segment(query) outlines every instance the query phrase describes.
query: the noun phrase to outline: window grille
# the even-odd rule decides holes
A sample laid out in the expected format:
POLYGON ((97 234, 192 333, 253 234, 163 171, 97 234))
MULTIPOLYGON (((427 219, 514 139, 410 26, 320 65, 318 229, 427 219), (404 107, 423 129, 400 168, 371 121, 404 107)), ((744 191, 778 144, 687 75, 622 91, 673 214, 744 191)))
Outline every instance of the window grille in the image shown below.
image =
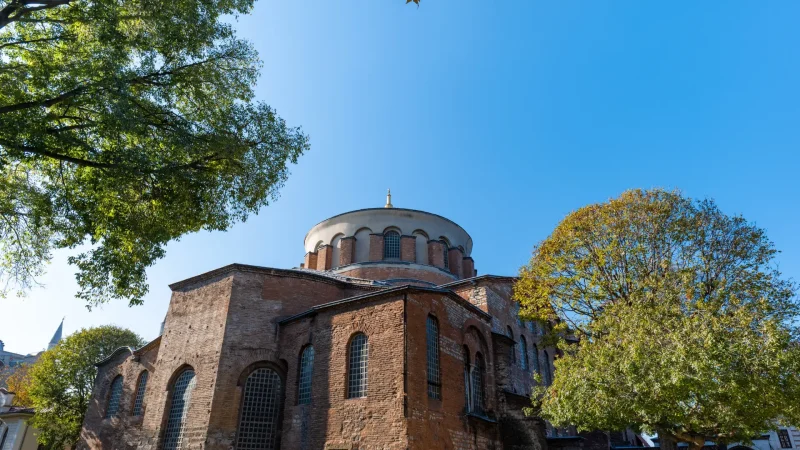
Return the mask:
POLYGON ((466 410, 471 411, 472 409, 470 397, 471 389, 470 362, 469 351, 466 345, 463 350, 464 370, 465 401, 466 410))
POLYGON ((277 372, 269 368, 259 368, 252 372, 248 377, 245 383, 237 437, 236 450, 274 450, 278 448, 279 421, 282 392, 282 381, 277 372))
POLYGON ((384 259, 400 259, 400 235, 395 231, 388 231, 384 236, 384 259))
POLYGON ((361 333, 357 333, 352 339, 349 346, 349 359, 348 382, 347 398, 367 397, 367 376, 368 354, 368 345, 367 336, 361 333))
POLYGON ((446 241, 442 241, 443 247, 443 260, 444 268, 449 270, 449 257, 448 253, 449 247, 447 242, 446 241))
POLYGON ((475 358, 475 363, 471 375, 471 388, 472 412, 482 415, 485 414, 484 391, 485 367, 482 355, 478 353, 475 358))
POLYGON ((792 448, 792 445, 788 430, 784 429, 779 429, 778 431, 778 435, 780 443, 781 448, 792 448))
POLYGON ((520 338, 520 363, 522 370, 528 370, 528 366, 529 366, 528 362, 527 345, 526 338, 521 335, 520 338))
POLYGON ((539 355, 538 346, 534 343, 532 348, 534 357, 533 360, 533 369, 536 373, 540 373, 539 355))
POLYGON ((179 376, 174 383, 167 423, 165 429, 163 450, 174 450, 181 449, 186 443, 184 439, 184 435, 186 422, 186 416, 190 406, 191 395, 196 383, 195 371, 191 369, 185 369, 179 376))
POLYGON ((309 345, 305 347, 301 354, 300 361, 300 366, 298 388, 298 404, 311 404, 311 393, 314 353, 314 347, 309 345))
POLYGON ((432 316, 428 316, 426 325, 427 335, 427 374, 428 396, 435 399, 441 399, 441 379, 440 366, 439 343, 439 327, 437 319, 432 316))
POLYGON ((550 366, 549 356, 546 350, 542 352, 544 357, 543 363, 544 362, 543 376, 545 385, 550 386, 552 383, 552 374, 550 366))
MULTIPOLYGON (((510 363, 515 365, 516 361, 516 343, 512 343, 510 350, 510 363)), ((513 331, 510 326, 507 326, 507 335, 510 339, 514 340, 514 336, 513 331)))
POLYGON ((0 449, 2 449, 5 444, 7 437, 9 429, 10 428, 1 421, 0 422, 0 427, 1 425, 4 429, 2 436, 2 438, 0 438, 0 449))
POLYGON ((122 395, 123 382, 123 378, 120 374, 112 381, 108 401, 105 418, 109 418, 118 416, 121 397, 122 395))
POLYGON ((143 400, 146 388, 147 381, 149 376, 147 371, 143 371, 139 377, 136 394, 133 407, 132 416, 138 416, 142 414, 143 400))

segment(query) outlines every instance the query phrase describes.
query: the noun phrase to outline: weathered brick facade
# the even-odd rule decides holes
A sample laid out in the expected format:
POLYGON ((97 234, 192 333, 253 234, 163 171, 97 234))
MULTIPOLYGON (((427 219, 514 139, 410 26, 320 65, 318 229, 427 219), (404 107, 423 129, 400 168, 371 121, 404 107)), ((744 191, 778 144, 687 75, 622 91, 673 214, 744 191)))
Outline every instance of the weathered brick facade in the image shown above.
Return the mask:
POLYGON ((444 267, 444 241, 427 239, 427 258, 419 259, 416 245, 426 246, 407 233, 401 236, 401 258, 396 261, 382 260, 383 234, 370 233, 369 261, 354 262, 356 237, 340 238, 338 248, 325 244, 306 254, 304 269, 283 270, 235 264, 171 285, 173 293, 162 336, 138 351, 122 350, 100 364, 92 399, 83 427, 80 449, 162 449, 176 380, 187 367, 193 369, 196 382, 185 413, 182 449, 239 449, 246 386, 254 373, 275 373, 280 383, 269 387, 276 440, 259 448, 308 449, 396 449, 547 450, 544 421, 522 414, 534 382, 534 358, 549 369, 555 352, 550 349, 548 359, 533 326, 518 321, 511 295, 513 277, 475 276, 472 260, 459 246, 448 250, 449 268, 444 267), (366 336, 366 396, 348 399, 350 344, 356 332, 366 336), (429 394, 429 316, 438 324, 439 396, 429 394), (118 374, 124 377, 120 416, 105 419, 110 384, 118 374), (142 416, 131 415, 139 375, 145 370, 149 373, 142 416), (312 345, 313 362, 307 379, 301 379, 301 354, 312 345), (478 360, 484 361, 483 396, 478 403, 475 388, 478 360), (310 385, 307 404, 299 401, 299 388, 310 385), (522 336, 526 341, 528 367, 522 367, 522 336))

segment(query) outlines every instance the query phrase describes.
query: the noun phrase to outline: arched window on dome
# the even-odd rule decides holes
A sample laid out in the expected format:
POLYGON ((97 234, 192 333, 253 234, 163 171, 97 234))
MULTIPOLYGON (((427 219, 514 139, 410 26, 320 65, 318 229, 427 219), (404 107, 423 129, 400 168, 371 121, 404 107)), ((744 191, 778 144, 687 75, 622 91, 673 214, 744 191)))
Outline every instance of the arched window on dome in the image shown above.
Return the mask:
POLYGON ((450 247, 448 242, 444 239, 441 240, 441 241, 443 245, 443 264, 445 269, 449 270, 449 249, 450 247))
POLYGON ((298 404, 310 404, 311 402, 312 374, 313 376, 314 349, 312 345, 307 345, 302 350, 300 358, 298 382, 298 404))
POLYGON ((142 415, 143 409, 143 402, 144 396, 146 389, 147 382, 149 375, 146 370, 141 373, 137 382, 136 392, 134 402, 132 413, 133 416, 137 416, 142 415))
POLYGON ((347 398, 359 398, 367 396, 368 354, 368 343, 367 336, 362 333, 357 333, 351 339, 348 348, 348 371, 347 398))
POLYGON ((248 376, 244 384, 239 424, 236 439, 236 450, 274 450, 278 448, 278 438, 280 427, 280 416, 282 393, 282 378, 274 369, 267 367, 261 367, 252 371, 248 376))
POLYGON ((123 387, 123 377, 119 375, 114 378, 111 384, 109 394, 105 417, 109 418, 118 416, 123 387))
POLYGON ((384 260, 393 260, 400 259, 400 235, 397 231, 391 230, 384 233, 384 260))
POLYGON ((331 241, 332 252, 331 263, 331 268, 335 268, 341 266, 341 241, 344 236, 343 234, 337 234, 331 241))
POLYGON ((176 379, 173 384, 168 411, 163 443, 162 450, 176 450, 183 447, 185 439, 186 418, 191 402, 191 396, 196 383, 196 379, 194 370, 190 368, 185 368, 176 379))
POLYGON ((528 370, 528 366, 529 366, 528 362, 527 343, 526 338, 522 335, 520 335, 520 365, 522 370, 528 370))

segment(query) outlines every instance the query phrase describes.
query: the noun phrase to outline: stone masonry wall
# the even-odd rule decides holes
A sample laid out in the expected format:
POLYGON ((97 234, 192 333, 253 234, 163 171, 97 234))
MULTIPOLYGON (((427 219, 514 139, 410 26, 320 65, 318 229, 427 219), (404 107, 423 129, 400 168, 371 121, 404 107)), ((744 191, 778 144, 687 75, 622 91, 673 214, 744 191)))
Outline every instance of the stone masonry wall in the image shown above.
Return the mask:
MULTIPOLYGON (((438 294, 415 294, 408 297, 407 320, 407 357, 408 363, 407 376, 409 439, 409 449, 421 449, 446 448, 458 450, 471 450, 500 448, 496 424, 474 417, 468 417, 466 413, 464 363, 464 345, 472 347, 471 353, 483 350, 477 348, 480 344, 469 341, 466 336, 468 327, 483 335, 485 344, 489 339, 489 324, 477 314, 449 297, 438 294), (440 347, 441 399, 429 398, 427 390, 427 319, 430 314, 439 322, 440 347)), ((493 376, 486 376, 487 408, 491 415, 496 407, 493 376)), ((485 351, 488 375, 492 373, 493 362, 491 356, 491 350, 485 351)))
POLYGON ((322 449, 327 448, 369 450, 388 449, 406 449, 408 444, 406 438, 407 431, 403 410, 404 394, 403 385, 404 349, 403 328, 403 299, 395 297, 354 303, 322 311, 315 316, 291 322, 280 328, 281 357, 288 363, 282 449, 322 449), (355 332, 362 332, 368 336, 368 385, 366 398, 346 399, 348 347, 351 338, 355 332), (312 344, 315 350, 310 405, 297 405, 297 378, 300 352, 307 344, 312 344))
MULTIPOLYGON (((95 380, 91 399, 85 416, 78 449, 135 449, 142 438, 142 427, 143 415, 133 416, 132 411, 140 375, 147 370, 151 375, 155 368, 154 364, 158 355, 158 342, 152 342, 145 350, 134 356, 128 351, 122 352, 110 361, 98 368, 98 374, 95 380), (119 375, 123 375, 123 388, 117 417, 105 418, 111 382, 119 375)), ((146 397, 143 406, 143 411, 146 415, 148 406, 146 397)))

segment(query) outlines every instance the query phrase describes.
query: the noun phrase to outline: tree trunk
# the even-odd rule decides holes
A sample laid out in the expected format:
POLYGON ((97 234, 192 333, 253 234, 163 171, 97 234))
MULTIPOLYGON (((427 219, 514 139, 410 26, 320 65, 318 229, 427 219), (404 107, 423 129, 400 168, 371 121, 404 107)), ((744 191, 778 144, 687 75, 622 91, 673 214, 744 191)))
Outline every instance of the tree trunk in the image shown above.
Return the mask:
POLYGON ((664 430, 657 430, 659 440, 659 444, 660 450, 677 450, 677 441, 675 437, 670 433, 664 430))

